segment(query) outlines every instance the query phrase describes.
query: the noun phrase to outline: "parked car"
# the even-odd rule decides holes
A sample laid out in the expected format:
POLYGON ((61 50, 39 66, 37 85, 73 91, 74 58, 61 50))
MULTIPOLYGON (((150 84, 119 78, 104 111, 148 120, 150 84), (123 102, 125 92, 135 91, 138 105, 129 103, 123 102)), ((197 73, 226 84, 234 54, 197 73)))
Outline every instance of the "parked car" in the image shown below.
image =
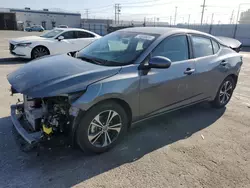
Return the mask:
POLYGON ((40 25, 34 25, 30 27, 26 27, 25 30, 26 31, 30 32, 33 31, 43 32, 45 29, 40 25))
POLYGON ((66 25, 59 25, 58 28, 68 28, 68 26, 66 25))
POLYGON ((31 58, 33 59, 47 55, 52 55, 78 51, 101 37, 97 34, 83 29, 69 28, 57 28, 41 35, 42 36, 32 36, 24 37, 13 39, 9 41, 9 49, 11 54, 24 58, 31 58))
POLYGON ((8 80, 11 85, 12 94, 17 93, 23 94, 24 102, 11 106, 11 118, 16 130, 29 144, 33 144, 62 135, 66 135, 72 138, 72 142, 77 144, 83 151, 98 153, 104 152, 116 145, 126 133, 131 124, 175 110, 205 101, 210 102, 214 108, 222 108, 230 101, 237 82, 242 63, 242 56, 213 36, 208 34, 192 30, 173 28, 144 27, 139 29, 135 27, 116 31, 94 42, 77 53, 75 57, 64 55, 52 56, 36 60, 23 66, 19 69, 8 75, 8 80))

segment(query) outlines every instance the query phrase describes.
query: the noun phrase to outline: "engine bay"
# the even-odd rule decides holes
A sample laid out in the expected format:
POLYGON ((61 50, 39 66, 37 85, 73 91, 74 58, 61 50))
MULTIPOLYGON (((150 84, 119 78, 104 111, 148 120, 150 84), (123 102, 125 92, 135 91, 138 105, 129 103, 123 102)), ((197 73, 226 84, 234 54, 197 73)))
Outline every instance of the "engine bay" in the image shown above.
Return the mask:
POLYGON ((46 98, 39 98, 34 99, 24 95, 23 98, 24 103, 23 108, 17 109, 21 115, 22 119, 27 122, 25 129, 32 133, 35 132, 41 131, 41 138, 44 139, 49 140, 54 136, 60 134, 68 134, 71 122, 70 114, 69 113, 70 105, 67 97, 62 96, 46 98))

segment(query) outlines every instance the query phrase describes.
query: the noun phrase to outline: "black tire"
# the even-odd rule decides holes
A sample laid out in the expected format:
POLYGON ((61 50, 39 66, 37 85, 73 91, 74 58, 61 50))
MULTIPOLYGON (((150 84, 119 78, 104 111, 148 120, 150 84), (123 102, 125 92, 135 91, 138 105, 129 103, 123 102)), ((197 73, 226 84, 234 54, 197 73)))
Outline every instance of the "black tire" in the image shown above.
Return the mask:
MULTIPOLYGON (((107 101, 96 105, 86 112, 80 121, 76 131, 76 141, 78 145, 81 149, 82 150, 88 154, 97 153, 102 153, 107 151, 116 145, 123 137, 126 134, 128 126, 128 117, 125 111, 120 105, 115 102, 111 101, 107 101), (95 146, 98 144, 100 144, 105 141, 105 136, 107 140, 106 134, 105 132, 100 134, 102 135, 98 138, 94 136, 93 137, 92 141, 96 139, 95 144, 94 146, 89 139, 90 132, 92 131, 93 125, 91 124, 97 116, 98 115, 100 115, 100 121, 98 121, 102 123, 101 118, 105 113, 109 113, 109 111, 111 111, 115 112, 119 115, 119 119, 121 123, 120 132, 116 134, 118 135, 115 137, 113 137, 114 140, 111 142, 106 146, 104 146, 104 144, 101 146, 95 146)), ((105 130, 110 133, 108 135, 109 140, 112 140, 112 135, 116 135, 113 133, 117 131, 111 130, 105 130)), ((114 116, 114 118, 111 118, 111 123, 116 117, 116 120, 118 116, 114 116)), ((94 126, 94 128, 104 131, 101 128, 94 126)), ((96 135, 98 134, 94 133, 92 134, 96 135)))
POLYGON ((50 53, 48 49, 46 47, 42 46, 38 46, 34 48, 31 53, 31 58, 34 59, 47 55, 51 54, 50 53))
POLYGON ((211 105, 215 108, 222 108, 227 105, 227 104, 230 100, 233 94, 234 89, 235 87, 235 83, 234 79, 230 76, 228 77, 224 80, 220 86, 218 91, 217 92, 215 99, 211 102, 211 105), (231 88, 230 92, 230 96, 227 98, 226 94, 222 96, 222 95, 221 91, 222 92, 224 88, 226 83, 230 83, 232 88, 231 88), (225 97, 224 99, 226 99, 223 103, 223 97, 225 97))

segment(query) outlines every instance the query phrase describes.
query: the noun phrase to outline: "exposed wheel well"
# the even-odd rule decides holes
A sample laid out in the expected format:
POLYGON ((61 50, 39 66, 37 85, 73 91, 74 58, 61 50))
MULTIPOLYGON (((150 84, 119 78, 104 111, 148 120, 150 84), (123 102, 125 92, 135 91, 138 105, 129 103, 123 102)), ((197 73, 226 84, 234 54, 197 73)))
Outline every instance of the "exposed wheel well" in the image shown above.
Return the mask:
POLYGON ((31 52, 31 58, 34 58, 32 57, 33 55, 34 48, 35 49, 39 47, 42 47, 46 49, 48 53, 48 55, 50 55, 50 51, 49 50, 46 46, 41 45, 37 45, 39 46, 34 47, 31 52))

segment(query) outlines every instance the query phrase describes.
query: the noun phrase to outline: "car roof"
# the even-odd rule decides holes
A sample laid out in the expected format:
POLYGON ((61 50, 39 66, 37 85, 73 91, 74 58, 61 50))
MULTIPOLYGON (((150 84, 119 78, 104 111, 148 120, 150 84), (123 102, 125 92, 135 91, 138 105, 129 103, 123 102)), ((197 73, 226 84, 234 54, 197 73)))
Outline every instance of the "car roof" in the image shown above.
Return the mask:
POLYGON ((208 36, 214 38, 216 38, 215 37, 209 34, 202 32, 194 30, 189 29, 185 29, 172 27, 132 27, 128 28, 122 29, 122 31, 135 32, 140 32, 150 34, 168 35, 182 33, 198 34, 208 36))
POLYGON ((65 31, 82 31, 90 33, 94 35, 99 36, 99 35, 91 31, 83 29, 77 28, 56 28, 54 29, 59 29, 65 31))

